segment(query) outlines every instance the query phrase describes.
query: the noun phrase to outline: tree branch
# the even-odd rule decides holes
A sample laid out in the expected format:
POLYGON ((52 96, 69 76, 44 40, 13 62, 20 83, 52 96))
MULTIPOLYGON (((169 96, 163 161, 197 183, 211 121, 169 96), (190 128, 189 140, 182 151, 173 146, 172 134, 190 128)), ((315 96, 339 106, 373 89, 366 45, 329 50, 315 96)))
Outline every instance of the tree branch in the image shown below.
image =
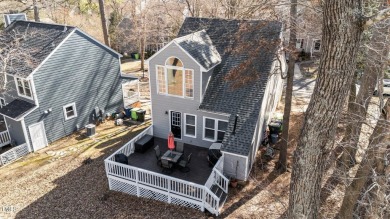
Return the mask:
POLYGON ((390 8, 386 8, 378 12, 377 14, 367 18, 366 19, 363 26, 365 30, 366 29, 367 29, 376 23, 384 20, 388 18, 390 18, 390 8))

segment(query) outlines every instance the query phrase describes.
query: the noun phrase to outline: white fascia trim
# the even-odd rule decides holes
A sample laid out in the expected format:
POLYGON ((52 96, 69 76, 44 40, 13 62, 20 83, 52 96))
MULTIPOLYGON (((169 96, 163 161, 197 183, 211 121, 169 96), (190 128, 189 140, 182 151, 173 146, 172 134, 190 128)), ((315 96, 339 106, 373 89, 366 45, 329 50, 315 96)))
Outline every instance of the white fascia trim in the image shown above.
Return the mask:
POLYGON ((187 55, 197 64, 200 66, 201 70, 202 71, 207 72, 208 70, 206 69, 196 60, 183 48, 177 43, 176 44, 175 40, 173 40, 174 44, 176 45, 187 55))
POLYGON ((76 30, 75 28, 61 43, 57 45, 57 46, 43 61, 39 64, 37 68, 35 68, 31 74, 27 77, 27 79, 32 78, 32 75, 36 73, 43 65, 44 64, 49 60, 52 55, 65 43, 76 30))
MULTIPOLYGON (((76 27, 75 30, 76 30, 83 34, 89 38, 93 41, 97 43, 102 46, 118 55, 119 57, 123 57, 124 56, 111 48, 95 39, 91 36, 85 32, 80 29, 76 27)), ((72 35, 73 33, 75 31, 72 31, 72 35)))
POLYGON ((221 153, 225 154, 229 154, 233 156, 238 156, 239 157, 246 158, 247 160, 248 156, 241 155, 229 152, 228 152, 221 150, 221 153))
POLYGON ((25 138, 25 140, 29 149, 29 152, 33 152, 33 148, 31 146, 27 133, 27 131, 24 119, 21 120, 21 121, 23 132, 23 134, 25 138))
POLYGON ((24 119, 24 117, 25 117, 38 108, 38 106, 35 106, 35 107, 31 109, 27 112, 17 118, 12 118, 8 116, 1 113, 0 114, 0 115, 4 115, 3 116, 8 118, 14 121, 20 121, 24 119))

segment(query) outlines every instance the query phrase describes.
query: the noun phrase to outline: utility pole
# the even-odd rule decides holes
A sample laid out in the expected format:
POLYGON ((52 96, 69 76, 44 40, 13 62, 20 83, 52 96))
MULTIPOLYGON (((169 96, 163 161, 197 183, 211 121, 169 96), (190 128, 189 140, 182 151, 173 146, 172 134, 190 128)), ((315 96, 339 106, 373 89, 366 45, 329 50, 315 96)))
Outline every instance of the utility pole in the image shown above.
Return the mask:
POLYGON ((104 1, 105 0, 99 0, 99 6, 101 17, 102 26, 103 32, 104 41, 107 46, 110 47, 110 40, 107 27, 107 23, 105 14, 104 1))

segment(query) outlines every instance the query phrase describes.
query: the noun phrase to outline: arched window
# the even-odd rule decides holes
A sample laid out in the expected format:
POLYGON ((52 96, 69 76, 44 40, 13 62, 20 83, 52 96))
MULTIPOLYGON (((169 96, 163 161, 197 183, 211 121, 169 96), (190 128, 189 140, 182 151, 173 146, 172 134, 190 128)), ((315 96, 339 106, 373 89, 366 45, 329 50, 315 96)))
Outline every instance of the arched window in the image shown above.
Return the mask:
POLYGON ((169 57, 166 61, 164 66, 157 66, 157 76, 158 94, 165 94, 182 97, 189 98, 194 98, 193 83, 193 69, 185 69, 183 63, 179 58, 175 57, 169 57))
POLYGON ((179 67, 183 67, 183 64, 181 60, 176 57, 171 57, 167 59, 166 64, 168 66, 179 67))

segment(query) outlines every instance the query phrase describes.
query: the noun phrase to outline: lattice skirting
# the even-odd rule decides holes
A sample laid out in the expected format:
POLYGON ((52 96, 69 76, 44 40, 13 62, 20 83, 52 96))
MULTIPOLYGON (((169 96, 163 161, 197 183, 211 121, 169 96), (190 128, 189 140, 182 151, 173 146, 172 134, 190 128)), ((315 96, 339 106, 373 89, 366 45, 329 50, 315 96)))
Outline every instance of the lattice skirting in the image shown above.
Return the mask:
POLYGON ((181 198, 171 197, 171 203, 174 204, 186 207, 194 208, 198 210, 202 210, 202 206, 200 204, 196 204, 192 202, 186 201, 181 198))
POLYGON ((109 180, 110 190, 112 190, 120 192, 127 193, 127 194, 137 196, 137 187, 134 185, 130 184, 118 179, 116 179, 109 177, 108 180, 109 180))
POLYGON ((29 151, 27 144, 22 144, 11 149, 2 154, 0 154, 0 166, 3 165, 9 164, 26 155, 30 152, 29 151))
MULTIPOLYGON (((197 201, 188 199, 188 198, 173 194, 168 194, 168 192, 159 190, 157 189, 148 187, 144 185, 139 185, 139 197, 142 197, 159 201, 169 203, 169 198, 170 196, 170 203, 182 206, 187 207, 193 208, 198 210, 202 210, 202 202, 197 201)), ((137 185, 133 182, 115 177, 111 176, 108 176, 109 184, 111 190, 122 192, 132 195, 137 196, 137 185)))

